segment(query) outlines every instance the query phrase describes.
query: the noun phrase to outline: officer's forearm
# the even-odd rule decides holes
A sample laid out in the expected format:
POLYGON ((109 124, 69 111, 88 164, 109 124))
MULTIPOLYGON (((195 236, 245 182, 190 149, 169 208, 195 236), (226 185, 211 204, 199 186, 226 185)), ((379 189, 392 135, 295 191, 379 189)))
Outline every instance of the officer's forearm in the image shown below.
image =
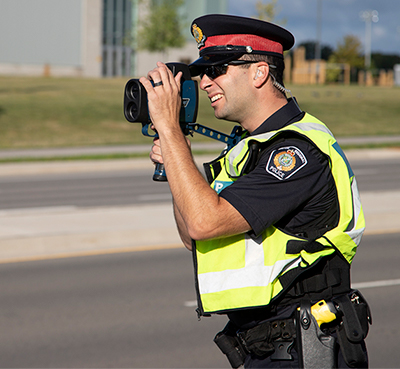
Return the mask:
POLYGON ((195 238, 199 223, 205 224, 205 219, 207 219, 208 208, 214 204, 218 195, 209 186, 197 168, 192 157, 191 151, 179 127, 175 129, 169 129, 159 130, 159 134, 163 159, 170 189, 174 199, 174 203, 184 223, 190 238, 195 238))
POLYGON ((179 235, 184 245, 188 250, 192 251, 192 240, 189 235, 187 227, 174 201, 173 202, 173 207, 174 215, 179 235))
POLYGON ((174 200, 176 206, 186 226, 190 238, 197 240, 201 240, 227 236, 245 232, 251 229, 247 222, 237 210, 225 200, 219 197, 217 193, 211 188, 197 168, 192 157, 190 149, 182 132, 179 126, 175 127, 170 126, 158 129, 160 140, 162 155, 169 184, 174 200))

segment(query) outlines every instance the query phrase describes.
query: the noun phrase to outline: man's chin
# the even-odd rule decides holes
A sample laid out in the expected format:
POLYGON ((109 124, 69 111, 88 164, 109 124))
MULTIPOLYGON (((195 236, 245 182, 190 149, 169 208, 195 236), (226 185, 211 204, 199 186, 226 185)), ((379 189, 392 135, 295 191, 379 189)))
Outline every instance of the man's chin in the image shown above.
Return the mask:
POLYGON ((214 112, 215 118, 220 120, 224 120, 229 122, 238 123, 238 121, 228 116, 221 114, 216 113, 218 112, 214 112))

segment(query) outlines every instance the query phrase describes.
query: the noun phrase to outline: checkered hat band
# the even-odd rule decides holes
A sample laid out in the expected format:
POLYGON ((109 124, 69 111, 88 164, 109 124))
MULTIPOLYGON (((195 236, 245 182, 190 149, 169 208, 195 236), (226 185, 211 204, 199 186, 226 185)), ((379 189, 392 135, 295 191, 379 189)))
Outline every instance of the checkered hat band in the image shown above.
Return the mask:
POLYGON ((283 54, 283 46, 279 43, 259 36, 246 34, 230 34, 228 35, 224 35, 210 36, 206 38, 205 45, 200 50, 207 47, 219 46, 223 45, 246 46, 251 46, 253 50, 272 52, 280 54, 283 54))

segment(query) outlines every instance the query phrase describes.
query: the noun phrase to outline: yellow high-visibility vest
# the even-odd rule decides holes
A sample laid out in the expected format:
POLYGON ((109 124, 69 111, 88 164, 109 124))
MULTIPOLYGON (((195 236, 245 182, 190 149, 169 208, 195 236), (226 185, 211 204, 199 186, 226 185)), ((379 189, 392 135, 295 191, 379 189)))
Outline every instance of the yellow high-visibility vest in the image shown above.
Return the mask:
POLYGON ((339 220, 337 226, 316 240, 321 246, 317 251, 301 249, 294 254, 288 252, 287 246, 289 241, 303 241, 305 245, 307 240, 284 232, 271 225, 255 240, 246 233, 223 238, 195 242, 194 261, 200 314, 228 312, 244 308, 265 307, 284 291, 279 278, 290 270, 294 278, 322 258, 332 254, 337 250, 341 253, 347 262, 351 263, 365 228, 365 221, 355 178, 346 157, 326 125, 311 115, 305 114, 304 118, 279 130, 245 138, 220 159, 213 162, 209 169, 212 174, 216 161, 222 170, 218 173, 214 173, 215 177, 210 186, 218 192, 242 176, 249 156, 249 148, 252 142, 265 143, 283 132, 293 132, 311 141, 329 158, 330 168, 336 185, 339 203, 339 220))

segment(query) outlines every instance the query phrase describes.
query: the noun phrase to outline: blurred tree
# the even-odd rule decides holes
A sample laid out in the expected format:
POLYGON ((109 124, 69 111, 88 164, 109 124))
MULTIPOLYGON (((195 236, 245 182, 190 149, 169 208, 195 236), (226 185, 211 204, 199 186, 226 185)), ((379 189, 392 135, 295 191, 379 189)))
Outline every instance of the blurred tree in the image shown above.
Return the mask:
POLYGON ((268 2, 264 3, 264 1, 260 0, 258 0, 256 4, 256 9, 257 13, 256 18, 262 20, 282 25, 286 24, 286 21, 287 20, 283 19, 279 21, 275 18, 280 11, 280 10, 277 6, 278 0, 271 0, 268 2))
POLYGON ((362 46, 361 42, 357 36, 351 35, 347 35, 343 37, 343 41, 338 43, 337 48, 332 54, 327 61, 330 63, 330 67, 327 71, 327 82, 335 82, 339 80, 342 70, 341 64, 349 64, 351 69, 353 73, 358 69, 362 69, 364 66, 364 59, 362 55, 362 46))
POLYGON ((357 36, 351 35, 345 35, 343 41, 338 43, 337 48, 329 58, 329 62, 336 63, 345 63, 349 64, 352 68, 363 68, 364 64, 364 60, 362 54, 362 46, 361 42, 357 36))
POLYGON ((371 54, 372 64, 375 68, 380 69, 391 70, 395 64, 400 64, 400 55, 390 54, 375 53, 371 54))
MULTIPOLYGON (((314 41, 308 41, 300 44, 299 46, 301 46, 305 47, 306 51, 306 59, 308 60, 315 59, 315 52, 316 42, 314 41)), ((331 55, 334 51, 332 47, 328 45, 321 45, 321 59, 324 60, 328 60, 331 55)))
POLYGON ((139 49, 146 50, 153 52, 161 52, 165 53, 169 48, 176 47, 178 48, 184 46, 186 40, 183 35, 181 18, 179 15, 179 9, 183 4, 185 0, 149 0, 149 10, 148 15, 145 19, 141 20, 141 23, 138 34, 138 45, 139 49))

